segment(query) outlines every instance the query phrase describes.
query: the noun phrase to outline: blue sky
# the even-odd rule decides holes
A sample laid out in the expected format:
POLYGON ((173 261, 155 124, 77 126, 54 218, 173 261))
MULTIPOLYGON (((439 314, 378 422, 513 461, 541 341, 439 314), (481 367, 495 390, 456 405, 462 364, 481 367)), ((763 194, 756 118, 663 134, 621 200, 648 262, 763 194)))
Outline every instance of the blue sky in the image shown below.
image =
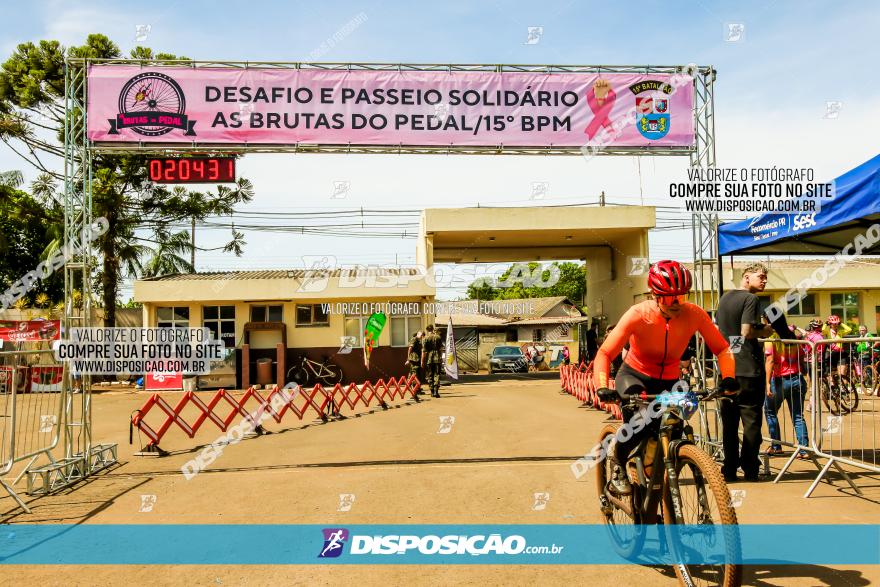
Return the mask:
MULTIPOLYGON (((874 2, 767 2, 649 1, 621 3, 546 0, 542 2, 193 2, 116 3, 112 2, 36 2, 19 6, 0 23, 0 53, 8 56, 18 42, 50 38, 68 45, 82 43, 89 32, 107 33, 126 53, 135 45, 135 25, 150 24, 145 46, 198 59, 303 61, 347 22, 363 12, 367 19, 320 59, 324 61, 410 62, 415 63, 697 64, 716 66, 716 133, 719 166, 790 166, 815 168, 817 178, 830 179, 878 153, 880 90, 875 80, 880 9, 874 2), (724 37, 731 22, 744 25, 742 39, 733 43, 724 37), (544 27, 538 44, 525 44, 528 27, 544 27), (829 100, 842 103, 837 117, 826 115, 829 100)), ((550 182, 547 204, 593 201, 603 189, 609 202, 669 204, 668 183, 684 177, 687 161, 682 158, 604 158, 587 163, 581 158, 248 155, 240 162, 240 174, 253 180, 259 193, 249 209, 285 211, 366 207, 431 207, 461 205, 527 205, 533 181, 550 182), (351 181, 351 191, 346 199, 330 199, 334 181, 351 181)), ((415 241, 267 235, 249 232, 246 256, 238 259, 217 253, 199 254, 198 268, 302 267, 301 255, 332 254, 340 263, 414 261, 415 241)), ((690 234, 665 232, 651 236, 652 258, 689 256, 690 234)), ((0 149, 0 168, 30 171, 4 147, 0 149)), ((198 235, 202 244, 218 243, 226 234, 208 232, 198 235)))

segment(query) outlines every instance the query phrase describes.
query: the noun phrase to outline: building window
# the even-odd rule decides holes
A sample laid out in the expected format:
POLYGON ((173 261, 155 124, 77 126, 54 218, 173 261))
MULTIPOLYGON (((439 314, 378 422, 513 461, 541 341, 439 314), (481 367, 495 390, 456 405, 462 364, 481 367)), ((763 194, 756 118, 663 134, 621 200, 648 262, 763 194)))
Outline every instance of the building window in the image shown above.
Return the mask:
POLYGON ((412 336, 421 329, 421 318, 418 316, 391 316, 391 346, 396 347, 407 347, 412 336))
POLYGON ((324 307, 320 304, 308 305, 296 304, 296 326, 329 326, 329 319, 328 314, 324 311, 324 307))
POLYGON ((532 341, 538 342, 539 341, 544 341, 545 334, 544 329, 533 329, 532 334, 532 341))
POLYGON ((251 305, 251 322, 282 322, 283 318, 282 305, 251 305))
POLYGON ((157 307, 157 326, 161 328, 189 328, 189 306, 182 306, 180 307, 157 307))
POLYGON ((235 335, 235 306, 203 306, 203 326, 210 330, 213 338, 218 340, 222 340, 226 349, 235 348, 236 344, 235 335))
POLYGON ((860 318, 859 307, 859 293, 830 293, 831 305, 831 314, 839 316, 843 323, 848 323, 855 328, 862 322, 860 318))
POLYGON ((355 344, 353 348, 363 348, 363 334, 365 326, 370 316, 346 316, 344 330, 345 336, 354 338, 355 344))
POLYGON ((817 315, 815 298, 815 294, 808 294, 790 309, 788 313, 794 316, 813 316, 817 315))

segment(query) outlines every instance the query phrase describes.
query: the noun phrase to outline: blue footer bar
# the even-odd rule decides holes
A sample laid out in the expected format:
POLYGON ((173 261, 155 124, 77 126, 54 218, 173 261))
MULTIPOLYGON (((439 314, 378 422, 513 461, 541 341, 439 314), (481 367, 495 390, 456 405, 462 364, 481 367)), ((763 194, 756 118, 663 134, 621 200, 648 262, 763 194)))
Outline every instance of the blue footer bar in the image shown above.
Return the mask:
POLYGON ((13 525, 0 525, 0 561, 4 564, 447 564, 635 564, 669 565, 673 563, 775 565, 811 564, 880 565, 880 525, 748 525, 624 526, 612 530, 602 525, 350 525, 342 526, 300 525, 13 525))

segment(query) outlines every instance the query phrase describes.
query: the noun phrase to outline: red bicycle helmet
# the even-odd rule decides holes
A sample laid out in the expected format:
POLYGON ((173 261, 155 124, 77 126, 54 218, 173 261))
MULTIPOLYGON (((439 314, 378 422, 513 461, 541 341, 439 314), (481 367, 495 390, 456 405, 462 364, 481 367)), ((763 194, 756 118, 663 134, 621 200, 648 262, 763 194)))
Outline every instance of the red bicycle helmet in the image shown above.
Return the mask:
POLYGON ((649 270, 647 282, 649 287, 654 294, 659 295, 684 295, 690 292, 692 285, 692 279, 690 271, 678 262, 673 260, 661 260, 651 266, 649 270))
POLYGON ((841 321, 840 317, 836 315, 830 315, 828 319, 828 324, 831 325, 838 325, 842 322, 841 321))

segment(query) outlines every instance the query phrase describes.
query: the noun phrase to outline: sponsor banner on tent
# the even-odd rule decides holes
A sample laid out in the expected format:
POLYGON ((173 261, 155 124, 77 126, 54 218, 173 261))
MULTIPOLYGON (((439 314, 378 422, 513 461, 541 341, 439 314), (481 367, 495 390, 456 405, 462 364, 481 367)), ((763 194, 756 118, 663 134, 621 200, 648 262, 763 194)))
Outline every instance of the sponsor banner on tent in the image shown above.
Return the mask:
POLYGON ((433 71, 357 71, 302 69, 143 67, 109 65, 91 66, 88 76, 88 139, 99 142, 138 142, 240 144, 292 144, 445 146, 582 147, 588 145, 649 147, 694 145, 694 79, 686 74, 565 73, 433 71))
POLYGON ((12 342, 23 342, 47 340, 59 340, 61 328, 59 320, 31 320, 29 321, 0 321, 0 340, 12 342))

